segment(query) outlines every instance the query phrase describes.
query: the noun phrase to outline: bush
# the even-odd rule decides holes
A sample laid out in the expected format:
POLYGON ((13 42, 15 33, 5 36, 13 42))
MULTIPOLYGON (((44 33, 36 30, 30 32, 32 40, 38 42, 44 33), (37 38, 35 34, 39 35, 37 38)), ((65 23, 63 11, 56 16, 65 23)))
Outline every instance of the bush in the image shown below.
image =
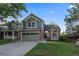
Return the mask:
POLYGON ((64 35, 60 35, 59 40, 60 41, 64 41, 65 42, 66 41, 66 37, 64 35))
POLYGON ((46 41, 51 41, 51 39, 47 38, 46 41))
POLYGON ((0 40, 3 40, 5 38, 0 38, 0 40))

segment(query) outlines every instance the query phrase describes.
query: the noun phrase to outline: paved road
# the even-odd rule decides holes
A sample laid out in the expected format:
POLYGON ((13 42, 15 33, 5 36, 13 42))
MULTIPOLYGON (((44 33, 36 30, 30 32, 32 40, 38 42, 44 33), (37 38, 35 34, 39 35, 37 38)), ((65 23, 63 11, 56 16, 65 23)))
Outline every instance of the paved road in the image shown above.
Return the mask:
POLYGON ((34 47, 38 42, 28 41, 22 41, 18 42, 11 43, 4 45, 0 46, 0 56, 22 56, 34 47))

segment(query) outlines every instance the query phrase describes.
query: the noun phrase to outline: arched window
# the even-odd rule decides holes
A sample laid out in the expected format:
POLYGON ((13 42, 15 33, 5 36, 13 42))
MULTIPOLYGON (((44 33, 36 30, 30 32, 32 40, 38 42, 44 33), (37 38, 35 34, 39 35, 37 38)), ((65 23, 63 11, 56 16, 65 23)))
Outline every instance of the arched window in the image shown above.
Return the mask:
POLYGON ((57 30, 53 30, 53 32, 57 32, 57 30))

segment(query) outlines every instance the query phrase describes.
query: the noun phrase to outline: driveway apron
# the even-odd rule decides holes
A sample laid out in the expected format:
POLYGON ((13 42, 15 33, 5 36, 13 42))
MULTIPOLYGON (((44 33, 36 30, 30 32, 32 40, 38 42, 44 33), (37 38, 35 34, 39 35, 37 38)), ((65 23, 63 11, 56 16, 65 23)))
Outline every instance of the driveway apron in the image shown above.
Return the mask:
POLYGON ((1 45, 0 48, 0 56, 24 56, 25 54, 26 53, 32 49, 36 44, 37 46, 38 41, 17 41, 19 42, 10 43, 5 45, 1 45))

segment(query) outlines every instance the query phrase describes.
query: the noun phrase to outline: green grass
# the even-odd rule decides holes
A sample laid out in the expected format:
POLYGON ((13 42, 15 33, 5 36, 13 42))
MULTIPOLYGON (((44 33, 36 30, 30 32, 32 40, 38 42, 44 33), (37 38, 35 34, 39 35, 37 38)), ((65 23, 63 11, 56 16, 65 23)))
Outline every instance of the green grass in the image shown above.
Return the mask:
POLYGON ((0 39, 0 45, 3 45, 9 43, 14 42, 14 40, 8 39, 0 39))
POLYGON ((36 45, 33 49, 26 54, 24 55, 29 56, 74 56, 79 55, 79 47, 76 47, 73 43, 59 42, 53 42, 51 43, 40 43, 36 45))

